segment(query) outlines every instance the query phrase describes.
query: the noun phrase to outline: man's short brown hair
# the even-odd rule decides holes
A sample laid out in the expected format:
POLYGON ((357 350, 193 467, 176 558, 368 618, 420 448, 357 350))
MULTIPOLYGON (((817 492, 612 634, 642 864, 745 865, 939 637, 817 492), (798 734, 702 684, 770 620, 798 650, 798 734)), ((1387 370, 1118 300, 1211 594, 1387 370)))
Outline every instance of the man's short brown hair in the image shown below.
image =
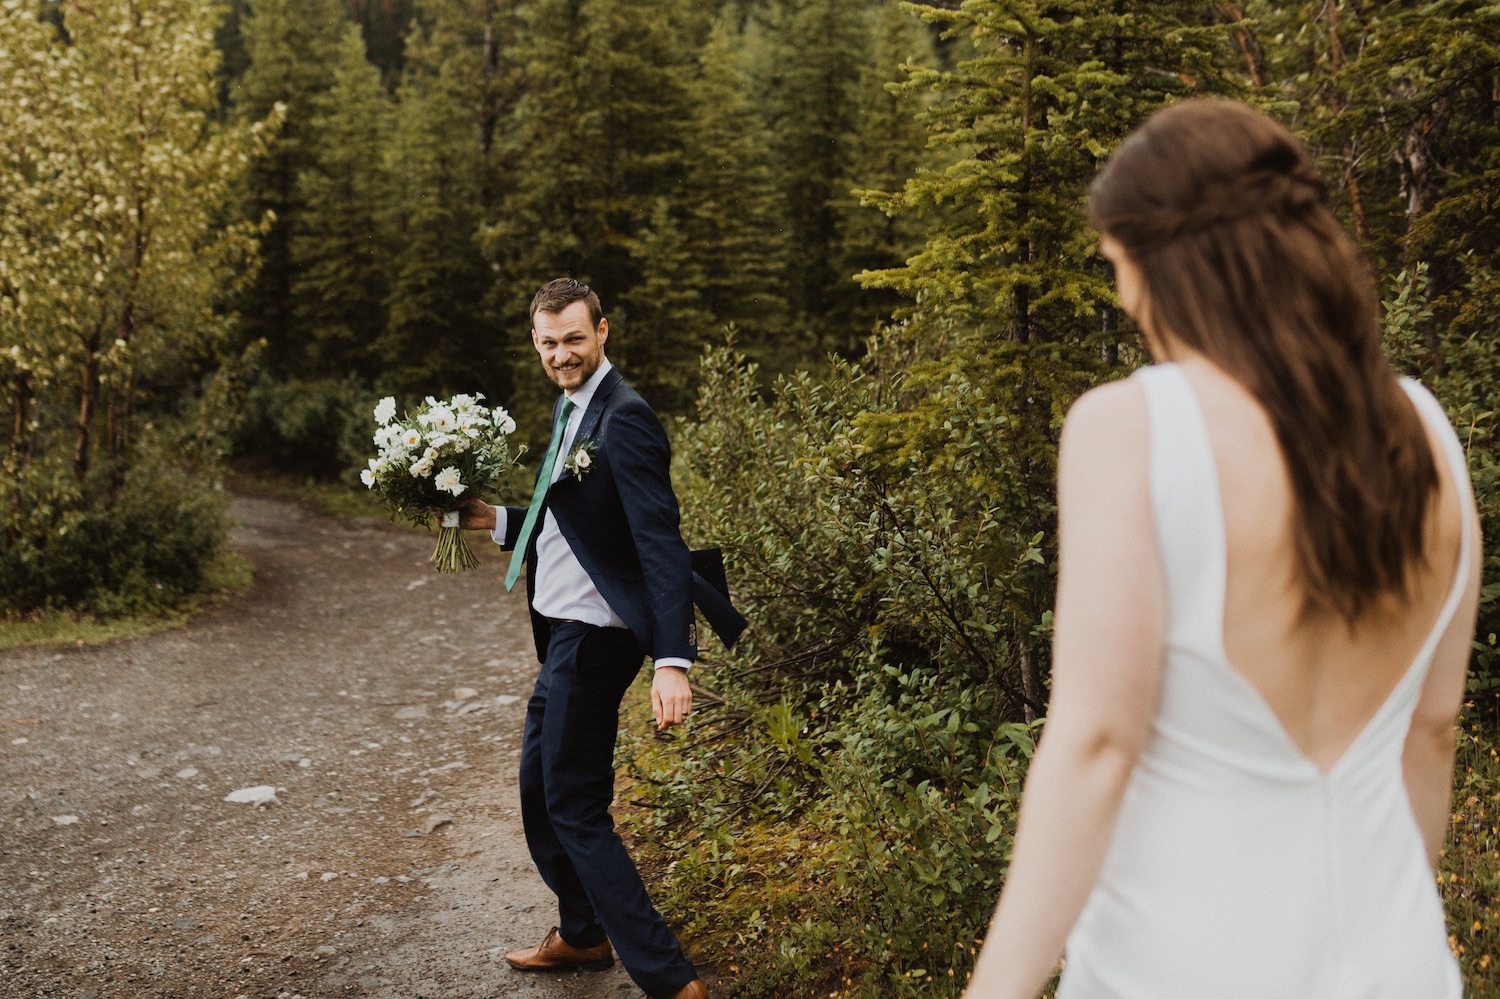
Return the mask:
POLYGON ((597 328, 604 317, 599 299, 589 286, 571 278, 557 278, 542 286, 531 302, 529 316, 534 326, 535 315, 539 312, 558 314, 576 301, 585 301, 589 309, 593 326, 597 328))

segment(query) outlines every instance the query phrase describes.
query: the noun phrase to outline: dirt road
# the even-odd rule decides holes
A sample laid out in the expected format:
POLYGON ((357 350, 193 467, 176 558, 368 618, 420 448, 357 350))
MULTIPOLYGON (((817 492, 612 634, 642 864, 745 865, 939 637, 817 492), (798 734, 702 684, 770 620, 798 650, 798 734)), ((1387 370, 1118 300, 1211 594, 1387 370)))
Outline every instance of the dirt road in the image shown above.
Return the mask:
POLYGON ((240 498, 235 544, 257 564, 255 586, 182 630, 102 647, 0 651, 0 997, 319 999, 326 996, 553 999, 640 996, 621 970, 547 978, 512 972, 500 957, 505 949, 537 942, 554 921, 554 908, 525 851, 513 782, 525 701, 536 668, 522 597, 505 595, 499 578, 505 558, 485 544, 479 571, 442 577, 427 564, 432 538, 370 522, 340 523, 283 499, 240 498), (232 791, 273 787, 274 804, 226 802, 232 791))

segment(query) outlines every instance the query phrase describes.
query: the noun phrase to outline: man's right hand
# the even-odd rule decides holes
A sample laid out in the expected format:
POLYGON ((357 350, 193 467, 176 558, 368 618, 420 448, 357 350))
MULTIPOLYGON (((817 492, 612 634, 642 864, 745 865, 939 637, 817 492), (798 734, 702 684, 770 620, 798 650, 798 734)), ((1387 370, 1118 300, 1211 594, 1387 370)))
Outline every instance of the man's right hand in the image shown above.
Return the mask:
POLYGON ((497 524, 496 508, 475 497, 471 497, 460 502, 456 508, 460 514, 460 528, 466 530, 481 530, 493 532, 497 524))

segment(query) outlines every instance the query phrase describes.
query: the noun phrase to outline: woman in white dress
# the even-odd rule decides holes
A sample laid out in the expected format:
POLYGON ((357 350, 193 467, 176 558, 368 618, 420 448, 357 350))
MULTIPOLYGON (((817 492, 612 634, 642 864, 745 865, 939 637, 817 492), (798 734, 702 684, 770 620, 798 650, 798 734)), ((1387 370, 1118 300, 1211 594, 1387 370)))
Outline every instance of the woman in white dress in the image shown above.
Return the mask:
POLYGON ((1059 999, 1449 999, 1462 993, 1432 872, 1446 833, 1455 741, 1479 590, 1480 538, 1464 456, 1440 407, 1423 388, 1394 374, 1381 353, 1375 288, 1299 142, 1281 125, 1237 102, 1206 98, 1160 111, 1121 146, 1091 188, 1090 215, 1116 273, 1119 300, 1141 328, 1156 365, 1085 394, 1070 411, 1062 436, 1059 478, 1060 559, 1050 715, 1031 769, 1007 881, 967 993, 973 999, 1035 999, 1067 949, 1059 999))

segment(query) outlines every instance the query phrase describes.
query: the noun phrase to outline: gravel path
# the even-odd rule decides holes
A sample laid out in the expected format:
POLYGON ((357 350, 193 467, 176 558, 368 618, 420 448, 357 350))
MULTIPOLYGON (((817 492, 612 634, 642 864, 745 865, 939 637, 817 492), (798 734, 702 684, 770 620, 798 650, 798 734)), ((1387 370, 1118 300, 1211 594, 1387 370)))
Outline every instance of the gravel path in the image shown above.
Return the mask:
POLYGON ((0 651, 0 998, 319 997, 636 997, 641 994, 618 967, 594 975, 536 976, 509 971, 502 951, 538 941, 555 919, 553 906, 526 853, 517 812, 514 774, 524 705, 536 668, 523 597, 505 595, 499 579, 505 558, 485 544, 479 571, 442 577, 428 566, 432 537, 370 521, 338 522, 287 500, 248 497, 235 500, 235 544, 257 564, 254 587, 182 630, 104 646, 0 651), (274 804, 228 803, 226 794, 260 786, 275 788, 274 804))

